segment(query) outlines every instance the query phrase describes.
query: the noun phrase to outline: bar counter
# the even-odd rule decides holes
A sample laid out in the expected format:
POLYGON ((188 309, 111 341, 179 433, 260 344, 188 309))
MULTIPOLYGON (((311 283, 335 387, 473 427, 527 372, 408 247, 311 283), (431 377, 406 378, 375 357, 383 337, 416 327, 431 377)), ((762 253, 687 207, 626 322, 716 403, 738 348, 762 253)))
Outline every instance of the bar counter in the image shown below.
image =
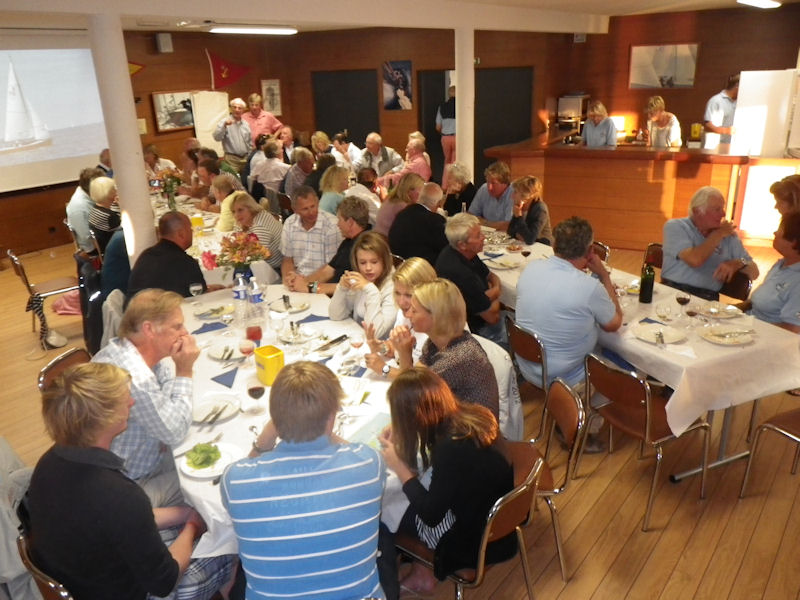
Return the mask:
POLYGON ((669 219, 686 216, 690 198, 697 188, 708 184, 718 188, 732 200, 735 195, 735 184, 741 167, 749 162, 749 157, 695 149, 653 149, 640 145, 621 145, 615 149, 605 148, 592 149, 574 145, 548 143, 541 137, 518 143, 486 149, 486 156, 506 161, 510 165, 513 178, 528 174, 543 176, 544 198, 548 206, 552 225, 575 214, 587 219, 593 224, 596 238, 612 247, 643 250, 649 242, 661 241, 663 224, 669 219))

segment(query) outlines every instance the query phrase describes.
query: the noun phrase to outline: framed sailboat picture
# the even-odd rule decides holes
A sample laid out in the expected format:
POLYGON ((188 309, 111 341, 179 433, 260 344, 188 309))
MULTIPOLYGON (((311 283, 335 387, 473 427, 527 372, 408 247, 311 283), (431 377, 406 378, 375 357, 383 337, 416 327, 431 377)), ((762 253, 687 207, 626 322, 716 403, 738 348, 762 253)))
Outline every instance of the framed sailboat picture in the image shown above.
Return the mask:
POLYGON ((194 119, 191 98, 192 91, 184 92, 153 92, 152 97, 156 127, 158 132, 163 132, 190 129, 194 128, 194 119))

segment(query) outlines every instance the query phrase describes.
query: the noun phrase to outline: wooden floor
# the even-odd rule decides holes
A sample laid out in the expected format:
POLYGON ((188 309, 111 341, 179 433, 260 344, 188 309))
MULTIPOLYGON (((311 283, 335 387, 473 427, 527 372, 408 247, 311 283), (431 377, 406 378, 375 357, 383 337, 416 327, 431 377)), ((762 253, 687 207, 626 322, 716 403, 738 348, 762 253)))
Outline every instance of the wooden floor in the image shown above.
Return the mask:
MULTIPOLYGON (((549 514, 544 504, 525 533, 536 598, 565 600, 639 598, 644 599, 784 599, 800 597, 800 570, 797 566, 800 543, 800 476, 790 476, 794 445, 771 435, 766 437, 745 500, 737 499, 745 462, 741 462, 710 472, 706 500, 699 500, 699 482, 693 479, 677 484, 669 483, 668 474, 699 463, 700 439, 690 435, 667 445, 649 532, 640 531, 654 460, 638 460, 637 445, 620 437, 613 454, 587 455, 582 463, 582 475, 557 502, 571 580, 565 584, 561 579, 549 514)), ((0 348, 0 379, 4 388, 0 405, 0 432, 31 466, 49 445, 39 417, 39 399, 35 384, 37 370, 62 350, 39 351, 28 314, 24 313, 25 292, 9 267, 0 272, 3 344, 0 348)), ((467 598, 525 599, 525 587, 518 558, 491 569, 482 588, 467 592, 467 598)), ((22 257, 33 281, 74 272, 71 246, 65 246, 22 257)), ((744 450, 750 405, 742 405, 735 410, 730 446, 733 451, 744 450)), ((50 323, 70 339, 70 345, 82 345, 80 317, 60 317, 48 312, 50 323)), ((800 406, 800 399, 782 393, 763 400, 760 418, 800 406)), ((642 252, 613 251, 611 265, 627 271, 638 271, 642 252)), ((525 397, 526 429, 530 434, 538 427, 539 399, 525 397)), ((772 249, 754 249, 763 274, 776 257, 772 249)), ((437 590, 436 599, 453 597, 452 585, 443 582, 437 590)), ((556 470, 563 466, 563 452, 552 457, 556 470)), ((719 418, 713 430, 712 451, 716 446, 719 433, 719 418)))

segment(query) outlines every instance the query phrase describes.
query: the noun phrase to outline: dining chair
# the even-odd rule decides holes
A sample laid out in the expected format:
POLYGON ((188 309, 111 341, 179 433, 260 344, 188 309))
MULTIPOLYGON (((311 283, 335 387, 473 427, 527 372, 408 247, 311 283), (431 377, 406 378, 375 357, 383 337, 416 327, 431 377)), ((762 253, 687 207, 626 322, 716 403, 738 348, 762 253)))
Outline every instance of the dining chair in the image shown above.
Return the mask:
POLYGON ((96 255, 96 259, 100 268, 103 263, 103 251, 97 238, 95 230, 90 225, 89 230, 89 235, 93 245, 96 255))
POLYGON ((64 218, 62 222, 69 232, 73 241, 76 252, 81 250, 75 230, 70 226, 67 218, 64 218))
POLYGON ((663 247, 661 243, 649 243, 644 254, 644 263, 648 263, 659 269, 663 267, 663 247))
POLYGON ((514 364, 508 352, 495 342, 479 335, 473 335, 474 338, 485 352, 494 372, 497 381, 499 393, 499 411, 498 422, 501 433, 506 440, 518 441, 523 439, 524 433, 524 417, 514 364))
POLYGON ((547 383, 548 379, 547 356, 545 346, 536 333, 525 329, 518 325, 510 316, 506 315, 506 328, 512 357, 516 360, 522 359, 541 365, 542 373, 542 385, 525 378, 525 381, 534 388, 541 391, 544 395, 538 433, 530 440, 534 442, 539 441, 544 435, 547 415, 546 411, 548 391, 547 383))
POLYGON ((277 195, 278 203, 280 208, 281 214, 283 221, 287 218, 292 215, 294 211, 292 207, 291 198, 287 194, 278 192, 277 195))
POLYGON ((396 254, 391 254, 392 258, 393 266, 395 269, 399 267, 405 260, 403 257, 396 254))
POLYGON ((65 589, 63 585, 39 569, 33 562, 30 556, 27 534, 22 533, 17 538, 17 546, 20 558, 24 566, 31 574, 44 600, 73 600, 72 595, 65 589))
POLYGON ((12 264, 15 273, 21 280, 29 295, 28 305, 32 312, 32 330, 36 332, 35 320, 38 313, 43 330, 46 329, 46 319, 43 309, 37 310, 35 305, 40 303, 46 298, 78 289, 78 281, 76 277, 62 277, 49 280, 39 283, 31 284, 22 263, 18 257, 13 253, 11 249, 7 249, 7 254, 12 264))
POLYGON ((81 252, 76 252, 74 256, 77 266, 82 323, 84 341, 88 351, 93 355, 100 350, 103 333, 103 322, 102 307, 103 303, 100 273, 96 267, 95 259, 87 256, 81 252))
POLYGON ((607 262, 610 260, 610 250, 609 246, 602 242, 596 240, 592 242, 592 252, 598 256, 602 261, 607 262))
POLYGON ((741 271, 736 272, 731 280, 723 284, 722 288, 719 291, 720 294, 741 300, 743 301, 748 299, 752 285, 752 281, 746 274, 741 271))
POLYGON ((761 434, 766 431, 771 431, 788 438, 796 443, 795 453, 792 465, 791 473, 796 475, 798 464, 800 461, 800 409, 796 409, 780 413, 765 421, 757 428, 744 475, 742 483, 739 497, 743 498, 751 470, 752 465, 759 447, 759 443, 761 434))
MULTIPOLYGON (((529 442, 503 442, 503 452, 514 467, 515 488, 496 501, 488 514, 482 536, 475 568, 462 569, 447 576, 455 585, 455 600, 464 600, 464 588, 472 588, 480 586, 483 581, 485 573, 492 565, 486 563, 486 553, 489 543, 515 533, 517 542, 517 549, 523 569, 528 598, 533 600, 532 580, 527 557, 527 551, 522 529, 531 522, 535 513, 534 503, 543 462, 534 445, 529 442)), ((395 545, 400 552, 433 570, 434 552, 418 539, 409 535, 398 532, 395 536, 395 545)))
POLYGON ((76 365, 90 362, 91 356, 88 351, 83 348, 71 348, 53 359, 40 370, 38 378, 38 387, 40 392, 44 392, 54 383, 55 379, 69 367, 76 365))
MULTIPOLYGON (((590 422, 594 418, 601 415, 609 425, 609 453, 613 452, 613 428, 641 441, 640 458, 643 458, 644 445, 654 448, 656 461, 641 531, 648 531, 650 517, 663 455, 662 444, 676 438, 669 427, 666 417, 666 400, 660 395, 652 396, 649 385, 644 377, 632 372, 624 371, 593 354, 588 354, 585 360, 586 388, 605 397, 610 402, 593 409, 587 397, 586 408, 589 414, 575 468, 577 473, 590 422)), ((704 499, 709 450, 710 426, 702 417, 688 427, 686 431, 702 431, 704 435, 701 471, 700 497, 704 499)))

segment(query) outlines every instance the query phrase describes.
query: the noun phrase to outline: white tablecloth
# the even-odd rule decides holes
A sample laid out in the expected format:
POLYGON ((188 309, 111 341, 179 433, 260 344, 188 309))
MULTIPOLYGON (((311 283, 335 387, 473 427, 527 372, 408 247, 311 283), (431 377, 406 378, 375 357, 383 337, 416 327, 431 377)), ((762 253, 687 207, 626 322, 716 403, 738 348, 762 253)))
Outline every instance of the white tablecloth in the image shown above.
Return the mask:
POLYGON ((507 252, 503 246, 498 247, 494 253, 492 246, 486 246, 485 251, 479 255, 491 272, 497 275, 500 281, 501 288, 500 303, 512 308, 516 306, 516 299, 517 295, 516 288, 521 272, 530 261, 548 258, 553 255, 553 249, 545 244, 535 243, 529 246, 523 246, 523 250, 528 250, 532 253, 527 257, 523 257, 520 252, 507 252), (517 265, 511 268, 506 265, 517 265), (502 256, 494 256, 501 252, 502 256))
MULTIPOLYGON (((341 377, 342 386, 347 396, 344 412, 351 416, 342 426, 343 437, 357 441, 374 441, 374 437, 389 421, 389 410, 385 395, 389 382, 368 370, 361 378, 341 377), (358 404, 366 391, 370 392, 364 403, 358 404)), ((193 479, 179 471, 181 485, 185 498, 206 520, 208 531, 203 535, 193 553, 194 557, 211 556, 237 552, 237 543, 229 517, 222 505, 219 486, 206 479, 193 479)), ((239 367, 231 389, 210 379, 224 372, 221 363, 208 357, 208 346, 216 340, 230 340, 233 347, 243 336, 243 331, 229 328, 197 335, 198 344, 204 348, 194 367, 194 402, 202 402, 206 393, 232 393, 238 398, 245 410, 255 402, 247 395, 247 387, 259 384, 251 358, 247 367, 239 367), (232 330, 234 335, 221 337, 224 332, 232 330)), ((269 418, 268 413, 253 415, 241 412, 229 420, 216 423, 212 428, 193 425, 188 436, 173 452, 180 453, 200 442, 207 442, 221 432, 223 436, 219 442, 232 444, 240 448, 242 458, 250 452, 254 434, 248 430, 254 425, 259 431, 269 418)), ((193 316, 204 308, 218 306, 233 302, 231 290, 221 290, 198 297, 198 304, 193 304, 194 299, 187 299, 183 306, 186 327, 191 333, 206 323, 193 316)), ((327 317, 329 298, 324 295, 290 293, 292 305, 310 302, 310 309, 290 316, 299 320, 313 314, 327 317)), ((307 325, 333 339, 343 333, 363 332, 355 322, 349 319, 344 321, 318 321, 307 325)), ((315 360, 315 355, 304 355, 301 348, 293 348, 278 342, 284 350, 286 363, 302 359, 315 360)), ((401 502, 398 511, 402 511, 402 492, 396 478, 390 478, 385 496, 399 498, 401 502)), ((268 304, 287 292, 285 286, 275 285, 268 288, 265 300, 268 304)), ((264 322, 262 326, 264 337, 262 343, 275 345, 275 335, 264 322)), ((345 342, 338 347, 337 354, 327 363, 335 370, 340 353, 351 346, 345 342)), ((269 387, 259 402, 264 408, 268 407, 269 387)), ((321 339, 308 344, 312 350, 324 343, 321 339)), ((366 352, 366 345, 359 350, 366 352)))

